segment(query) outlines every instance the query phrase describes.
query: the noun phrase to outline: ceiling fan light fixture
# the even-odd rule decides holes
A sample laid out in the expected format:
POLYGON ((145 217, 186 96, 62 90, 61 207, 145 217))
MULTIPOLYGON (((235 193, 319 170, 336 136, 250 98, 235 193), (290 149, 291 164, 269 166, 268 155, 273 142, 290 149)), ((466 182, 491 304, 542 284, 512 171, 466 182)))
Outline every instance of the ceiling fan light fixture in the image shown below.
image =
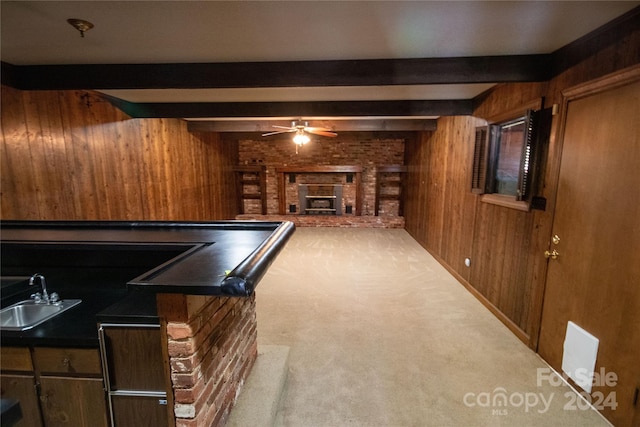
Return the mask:
POLYGON ((293 142, 297 145, 301 146, 309 142, 310 138, 304 133, 304 130, 300 129, 299 129, 293 138, 293 142))
POLYGON ((309 127, 307 122, 300 122, 292 121, 290 127, 286 126, 274 125, 271 126, 280 130, 261 134, 264 137, 287 133, 294 133, 293 140, 296 146, 296 154, 298 154, 298 148, 310 142, 310 138, 307 133, 328 137, 336 137, 337 133, 333 132, 328 129, 316 127, 309 127))
POLYGON ((93 28, 94 26, 95 25, 90 22, 82 19, 70 18, 66 21, 77 30, 80 32, 81 37, 84 37, 84 33, 89 30, 93 28))

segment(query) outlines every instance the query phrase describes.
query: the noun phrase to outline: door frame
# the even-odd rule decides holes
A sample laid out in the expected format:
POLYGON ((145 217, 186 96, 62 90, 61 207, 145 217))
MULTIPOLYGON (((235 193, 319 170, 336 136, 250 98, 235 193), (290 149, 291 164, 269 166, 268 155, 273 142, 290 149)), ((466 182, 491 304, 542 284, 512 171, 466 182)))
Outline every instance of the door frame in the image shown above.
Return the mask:
POLYGON ((549 194, 547 201, 547 212, 542 212, 544 219, 535 220, 541 227, 540 235, 536 244, 533 270, 540 273, 540 285, 533 288, 532 303, 532 325, 529 346, 538 353, 547 280, 548 270, 548 260, 543 257, 543 253, 551 247, 559 180, 563 149, 568 107, 570 102, 604 91, 628 84, 640 78, 640 63, 589 81, 562 90, 562 102, 559 109, 557 122, 553 124, 556 130, 552 130, 552 139, 550 143, 547 160, 545 182, 548 182, 549 194))

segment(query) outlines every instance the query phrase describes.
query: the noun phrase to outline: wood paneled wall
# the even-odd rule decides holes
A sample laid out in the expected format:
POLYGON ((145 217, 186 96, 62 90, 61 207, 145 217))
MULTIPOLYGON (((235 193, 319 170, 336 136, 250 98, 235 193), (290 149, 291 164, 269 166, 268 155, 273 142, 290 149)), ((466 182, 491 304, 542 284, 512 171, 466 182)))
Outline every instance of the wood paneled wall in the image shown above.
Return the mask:
POLYGON ((231 169, 237 162, 237 145, 229 141, 222 142, 216 133, 190 134, 184 121, 175 119, 131 119, 94 93, 82 91, 21 91, 3 86, 1 120, 2 128, 1 163, 1 219, 42 220, 204 220, 231 219, 237 214, 234 199, 234 178, 231 169))
POLYGON ((611 27, 603 34, 591 36, 578 44, 582 54, 586 49, 591 55, 547 82, 502 84, 476 99, 473 117, 444 117, 438 120, 437 131, 424 132, 414 141, 408 141, 405 148, 406 163, 409 168, 405 212, 406 230, 428 250, 519 337, 534 349, 537 345, 546 270, 546 260, 542 254, 549 244, 560 156, 560 148, 556 144, 557 115, 554 120, 542 191, 547 200, 547 210, 526 212, 480 202, 479 197, 470 192, 470 173, 475 127, 483 123, 486 118, 499 115, 519 107, 534 99, 543 97, 545 108, 560 103, 563 90, 640 62, 640 30, 637 23, 611 27), (471 258, 471 267, 466 267, 463 261, 467 257, 471 258))
POLYGON ((427 249, 467 281, 469 277, 469 270, 464 264, 464 259, 471 256, 476 204, 477 197, 469 192, 470 182, 470 169, 473 153, 473 145, 468 142, 473 141, 475 128, 482 122, 471 117, 446 117, 438 120, 438 130, 432 133, 424 132, 415 140, 408 140, 405 147, 406 161, 408 168, 405 207, 406 229, 427 249))

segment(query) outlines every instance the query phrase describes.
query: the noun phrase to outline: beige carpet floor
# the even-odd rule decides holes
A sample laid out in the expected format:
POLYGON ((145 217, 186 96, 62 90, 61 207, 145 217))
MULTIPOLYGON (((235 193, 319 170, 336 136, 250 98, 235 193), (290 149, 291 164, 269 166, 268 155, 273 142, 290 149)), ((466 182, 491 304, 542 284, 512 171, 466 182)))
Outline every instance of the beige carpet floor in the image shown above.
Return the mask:
POLYGON ((600 426, 609 424, 592 409, 580 409, 570 388, 548 382, 549 367, 518 339, 441 266, 404 230, 315 228, 299 228, 257 287, 258 342, 264 345, 290 346, 288 380, 281 402, 279 425, 292 427, 375 426, 600 426))

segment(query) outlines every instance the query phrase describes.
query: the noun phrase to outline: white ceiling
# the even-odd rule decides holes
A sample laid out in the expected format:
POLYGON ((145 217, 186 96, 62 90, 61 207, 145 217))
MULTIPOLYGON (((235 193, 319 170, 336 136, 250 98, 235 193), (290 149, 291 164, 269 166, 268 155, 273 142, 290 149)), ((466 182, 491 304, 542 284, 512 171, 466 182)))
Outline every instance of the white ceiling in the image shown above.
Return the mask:
MULTIPOLYGON (((14 65, 71 64, 198 63, 373 59, 389 59, 541 54, 550 53, 639 5, 639 1, 193 1, 1 1, 1 60, 14 65), (96 26, 83 37, 65 21, 69 18, 87 19, 96 26)), ((488 89, 492 84, 484 84, 281 88, 105 90, 107 94, 132 102, 246 102, 285 101, 470 99, 488 89)))
POLYGON ((44 64, 285 61, 359 59, 450 57, 550 53, 636 6, 639 2, 607 1, 291 1, 8 1, 2 0, 2 56, 4 61, 17 65, 44 64), (95 24, 84 39, 66 22, 66 18, 83 18, 95 24))

